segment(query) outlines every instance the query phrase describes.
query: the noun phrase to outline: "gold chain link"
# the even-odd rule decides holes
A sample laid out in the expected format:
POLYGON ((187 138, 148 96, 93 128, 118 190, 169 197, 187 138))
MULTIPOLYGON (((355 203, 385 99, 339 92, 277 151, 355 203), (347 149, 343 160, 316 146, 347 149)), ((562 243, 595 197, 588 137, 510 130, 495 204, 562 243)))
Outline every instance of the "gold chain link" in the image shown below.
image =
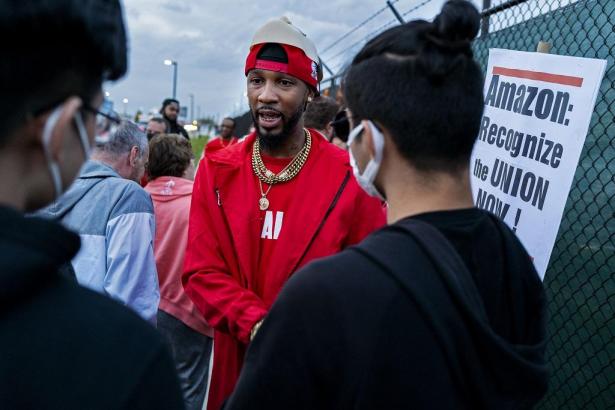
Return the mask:
POLYGON ((254 141, 252 156, 252 164, 253 170, 259 180, 266 184, 271 185, 279 183, 287 182, 294 178, 299 172, 307 160, 311 147, 311 133, 306 129, 304 129, 306 140, 301 150, 283 170, 276 174, 266 168, 261 156, 259 140, 258 138, 254 141))

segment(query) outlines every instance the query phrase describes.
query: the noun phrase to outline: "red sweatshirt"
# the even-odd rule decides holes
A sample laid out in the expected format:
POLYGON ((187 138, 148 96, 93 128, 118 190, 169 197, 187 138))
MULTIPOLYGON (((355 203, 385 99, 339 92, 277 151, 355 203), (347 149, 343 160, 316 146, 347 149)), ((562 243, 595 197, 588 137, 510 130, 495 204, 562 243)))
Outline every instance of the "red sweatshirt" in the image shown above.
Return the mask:
MULTIPOLYGON (((364 193, 354 180, 347 153, 326 141, 315 130, 309 130, 312 134, 312 147, 304 167, 294 179, 286 183, 274 185, 267 196, 270 201, 269 210, 259 210, 258 201, 261 195, 257 178, 253 172, 251 162, 252 147, 256 137, 253 133, 241 143, 207 156, 197 172, 191 206, 189 236, 183 280, 185 290, 207 321, 215 330, 215 341, 213 371, 209 395, 208 410, 217 409, 234 388, 253 326, 264 317, 284 284, 291 274, 311 260, 333 254, 348 246, 361 241, 365 236, 385 223, 385 215, 380 202, 364 193)), ((277 170, 283 163, 275 164, 276 159, 265 159, 270 167, 277 170)))
POLYGON ((160 290, 160 298, 159 309, 175 317, 194 330, 208 336, 213 337, 213 332, 188 296, 182 287, 181 278, 183 272, 184 256, 188 238, 188 219, 193 186, 193 182, 187 179, 177 177, 163 176, 148 183, 145 189, 152 197, 156 220, 156 232, 154 244, 154 252, 159 280, 160 290))
POLYGON ((208 142, 204 151, 204 156, 205 154, 209 155, 214 152, 224 149, 237 143, 238 142, 238 138, 234 136, 227 141, 225 141, 222 137, 218 136, 218 137, 208 142))

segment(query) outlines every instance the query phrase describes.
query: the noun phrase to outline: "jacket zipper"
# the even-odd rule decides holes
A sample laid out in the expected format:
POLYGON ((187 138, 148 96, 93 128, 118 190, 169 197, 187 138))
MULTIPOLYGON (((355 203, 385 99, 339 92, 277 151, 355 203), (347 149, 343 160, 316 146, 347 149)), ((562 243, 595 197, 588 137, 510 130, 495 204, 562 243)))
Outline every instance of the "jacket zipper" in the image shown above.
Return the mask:
MULTIPOLYGON (((232 233, 232 231, 228 222, 226 215, 222 206, 221 194, 219 188, 215 188, 215 191, 217 199, 217 204, 219 208, 221 208, 220 212, 231 243, 231 246, 233 251, 233 255, 235 260, 237 272, 240 273, 241 271, 238 254, 237 255, 237 250, 232 233)), ((246 283, 242 283, 243 286, 246 286, 246 283)), ((242 275, 239 276, 242 277, 242 275)))

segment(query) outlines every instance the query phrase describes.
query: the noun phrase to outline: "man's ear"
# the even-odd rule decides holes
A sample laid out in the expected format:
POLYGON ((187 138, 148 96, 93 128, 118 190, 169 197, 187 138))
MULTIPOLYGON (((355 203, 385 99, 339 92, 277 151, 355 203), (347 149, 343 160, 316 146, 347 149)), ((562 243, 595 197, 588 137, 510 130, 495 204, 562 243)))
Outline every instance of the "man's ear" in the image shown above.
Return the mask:
POLYGON ((307 98, 306 100, 308 103, 313 101, 315 94, 314 90, 312 90, 309 86, 308 89, 307 94, 307 98))
POLYGON ((373 134, 368 120, 362 120, 363 129, 361 141, 360 142, 370 155, 371 157, 375 157, 375 147, 373 138, 373 134))
POLYGON ((131 150, 128 157, 129 161, 129 165, 132 167, 135 167, 139 156, 140 152, 139 148, 137 146, 133 146, 131 149, 131 150))
MULTIPOLYGON (((62 104, 56 121, 52 129, 49 144, 49 148, 51 156, 55 161, 59 160, 60 153, 65 139, 72 133, 76 132, 74 126, 74 118, 78 110, 81 108, 82 102, 79 97, 70 97, 62 104)), ((51 111, 43 118, 41 130, 40 134, 41 142, 43 137, 45 124, 50 115, 54 115, 55 111, 51 111)))

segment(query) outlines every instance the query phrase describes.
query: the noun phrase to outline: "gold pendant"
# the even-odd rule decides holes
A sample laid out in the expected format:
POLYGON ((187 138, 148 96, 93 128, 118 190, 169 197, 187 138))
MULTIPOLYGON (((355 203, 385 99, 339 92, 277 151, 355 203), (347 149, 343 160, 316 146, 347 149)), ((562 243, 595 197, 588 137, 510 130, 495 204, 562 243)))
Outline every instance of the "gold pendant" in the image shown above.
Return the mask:
POLYGON ((269 205, 269 201, 266 197, 262 196, 259 200, 259 206, 261 211, 264 211, 268 209, 269 205))

